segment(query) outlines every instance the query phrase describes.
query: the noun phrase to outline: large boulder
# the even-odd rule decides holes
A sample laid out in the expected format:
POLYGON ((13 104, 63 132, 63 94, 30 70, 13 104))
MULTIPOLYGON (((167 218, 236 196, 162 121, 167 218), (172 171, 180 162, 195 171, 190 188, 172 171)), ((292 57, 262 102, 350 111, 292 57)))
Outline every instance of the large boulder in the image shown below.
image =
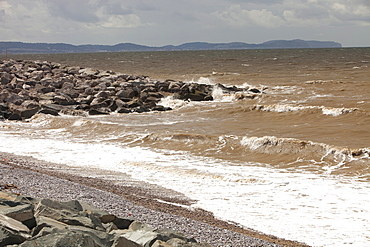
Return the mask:
POLYGON ((31 238, 30 231, 25 225, 18 221, 10 217, 0 214, 0 247, 15 244, 19 244, 25 241, 26 240, 31 238))
POLYGON ((2 214, 21 222, 29 228, 31 229, 36 226, 36 222, 34 216, 34 206, 31 204, 25 204, 21 205, 18 205, 11 207, 0 208, 0 214, 2 214))
POLYGON ((97 229, 104 229, 100 221, 96 219, 96 217, 87 213, 82 211, 82 207, 77 201, 73 201, 65 203, 62 203, 47 199, 45 199, 40 201, 37 205, 35 209, 35 217, 44 216, 58 221, 70 225, 83 226, 88 228, 97 229))
POLYGON ((34 239, 25 242, 19 245, 21 247, 47 246, 53 247, 70 246, 92 247, 105 246, 110 246, 111 244, 104 245, 100 245, 94 241, 94 238, 90 235, 84 233, 71 231, 61 232, 53 233, 34 239))

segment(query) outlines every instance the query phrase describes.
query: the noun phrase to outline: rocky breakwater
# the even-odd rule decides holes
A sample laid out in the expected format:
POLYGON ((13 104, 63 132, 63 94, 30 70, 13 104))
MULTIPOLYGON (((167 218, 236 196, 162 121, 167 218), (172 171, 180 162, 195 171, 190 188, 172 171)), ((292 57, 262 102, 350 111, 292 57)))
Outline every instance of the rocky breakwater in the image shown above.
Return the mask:
POLYGON ((64 114, 85 116, 89 115, 108 114, 112 112, 123 113, 157 111, 164 111, 172 109, 158 104, 163 97, 172 96, 177 99, 197 101, 206 101, 213 100, 213 92, 216 87, 224 93, 232 94, 243 93, 242 99, 246 94, 249 99, 263 92, 258 89, 249 88, 226 87, 222 85, 210 85, 169 80, 163 81, 154 80, 146 76, 137 76, 117 73, 110 71, 103 71, 87 68, 64 66, 58 63, 50 62, 15 60, 0 61, 0 119, 19 120, 30 118, 34 115, 39 113, 55 115, 64 114))
POLYGON ((34 246, 73 246, 96 247, 100 246, 105 247, 111 246, 118 247, 179 247, 184 246, 191 247, 206 247, 211 245, 199 243, 194 239, 185 237, 183 234, 175 232, 171 230, 162 230, 154 229, 142 223, 130 218, 121 218, 76 200, 64 202, 56 201, 48 199, 40 199, 23 196, 4 191, 0 191, 0 246, 19 246, 23 247, 34 246))

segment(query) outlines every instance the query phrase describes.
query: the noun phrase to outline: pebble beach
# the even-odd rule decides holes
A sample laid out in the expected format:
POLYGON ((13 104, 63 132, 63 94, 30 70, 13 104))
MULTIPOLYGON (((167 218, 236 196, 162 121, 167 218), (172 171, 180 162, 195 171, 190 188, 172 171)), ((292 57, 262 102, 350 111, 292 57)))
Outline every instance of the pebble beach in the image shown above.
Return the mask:
POLYGON ((176 192, 135 180, 124 174, 119 174, 119 179, 111 174, 107 174, 97 170, 88 171, 82 176, 78 168, 66 167, 56 164, 47 163, 28 157, 15 155, 7 153, 0 153, 1 157, 0 161, 0 182, 6 190, 38 198, 48 198, 61 201, 76 200, 87 203, 118 216, 131 217, 152 227, 160 229, 171 229, 182 233, 189 237, 195 238, 198 242, 210 244, 212 246, 308 246, 303 244, 283 239, 257 232, 251 229, 242 228, 231 222, 225 222, 217 219, 209 212, 191 207, 192 201, 184 196, 176 192), (101 179, 98 175, 110 178, 106 180, 101 179))

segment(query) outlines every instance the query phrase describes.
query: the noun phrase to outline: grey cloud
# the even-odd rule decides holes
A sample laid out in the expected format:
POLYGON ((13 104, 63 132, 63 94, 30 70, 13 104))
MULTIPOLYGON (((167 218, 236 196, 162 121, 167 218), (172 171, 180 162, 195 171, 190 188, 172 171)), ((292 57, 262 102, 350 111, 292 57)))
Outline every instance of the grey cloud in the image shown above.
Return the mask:
POLYGON ((47 1, 46 4, 50 11, 50 14, 55 17, 59 17, 64 19, 69 20, 80 22, 93 23, 100 21, 96 14, 96 10, 95 6, 88 1, 62 0, 64 1, 47 1))
POLYGON ((3 21, 5 16, 5 10, 0 10, 0 21, 3 21))
POLYGON ((340 41, 349 39, 348 43, 355 43, 370 44, 369 35, 364 31, 370 24, 370 11, 369 0, 218 0, 188 0, 184 1, 162 0, 150 1, 142 0, 16 0, 0 0, 0 40, 13 40, 39 42, 64 42, 77 44, 90 43, 113 44, 123 42, 130 42, 148 45, 155 45, 178 44, 191 41, 226 42, 239 41, 259 43, 269 39, 294 38, 331 40, 340 41), (345 32, 351 32, 350 36, 345 32))
POLYGON ((125 15, 132 14, 133 12, 132 7, 128 6, 129 7, 124 7, 120 4, 118 3, 114 3, 102 7, 107 14, 120 15, 125 15))

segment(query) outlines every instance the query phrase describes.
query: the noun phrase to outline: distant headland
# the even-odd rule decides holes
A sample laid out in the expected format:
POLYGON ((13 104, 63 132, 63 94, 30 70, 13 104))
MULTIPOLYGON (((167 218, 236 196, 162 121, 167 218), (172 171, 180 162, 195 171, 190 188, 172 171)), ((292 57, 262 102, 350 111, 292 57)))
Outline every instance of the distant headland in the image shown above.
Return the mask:
POLYGON ((0 54, 44 53, 77 53, 100 52, 113 52, 136 51, 176 51, 199 50, 225 50, 248 49, 283 49, 306 48, 339 48, 343 46, 340 43, 332 41, 309 41, 298 39, 292 40, 273 40, 258 44, 251 44, 242 42, 220 43, 194 42, 182 44, 177 46, 171 45, 156 47, 141 45, 130 43, 122 43, 114 45, 74 45, 62 43, 35 43, 13 42, 0 42, 0 54))

